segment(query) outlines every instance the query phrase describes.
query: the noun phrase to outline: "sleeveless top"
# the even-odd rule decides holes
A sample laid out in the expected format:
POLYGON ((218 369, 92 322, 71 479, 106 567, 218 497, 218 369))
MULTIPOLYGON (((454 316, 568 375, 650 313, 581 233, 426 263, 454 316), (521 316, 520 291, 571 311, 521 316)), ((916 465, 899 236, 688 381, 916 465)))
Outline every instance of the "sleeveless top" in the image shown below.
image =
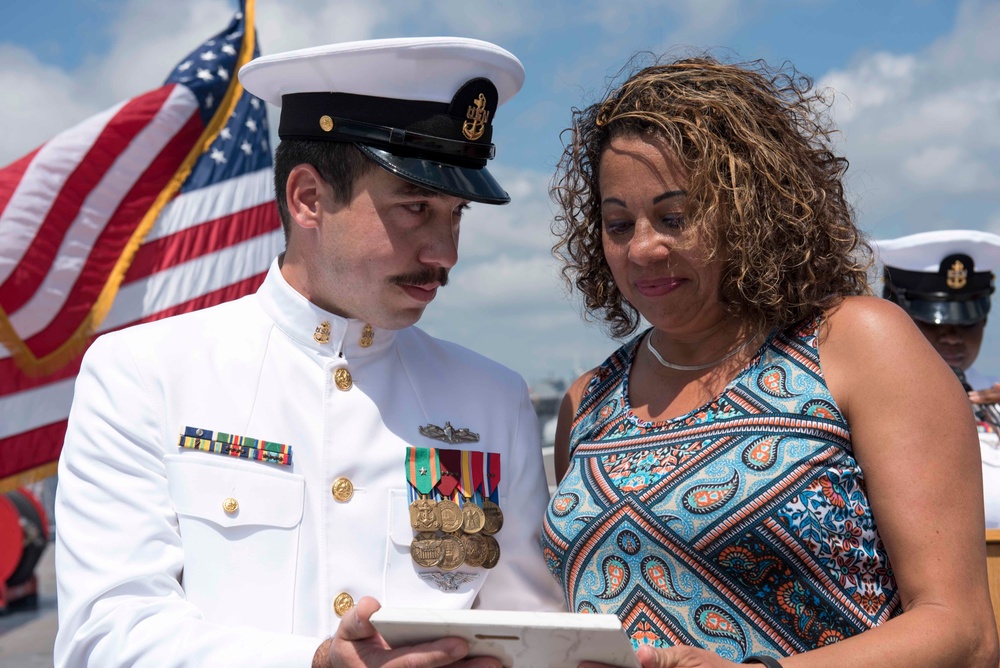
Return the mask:
POLYGON ((562 585, 569 611, 617 614, 633 644, 700 646, 738 663, 748 655, 785 656, 841 640, 879 624, 902 612, 897 586, 869 507, 863 473, 853 456, 850 431, 823 379, 816 341, 820 319, 769 336, 754 357, 716 399, 686 415, 657 423, 640 420, 629 408, 628 375, 643 332, 603 362, 583 395, 570 435, 571 466, 553 496, 545 516, 541 542, 550 569, 562 585))

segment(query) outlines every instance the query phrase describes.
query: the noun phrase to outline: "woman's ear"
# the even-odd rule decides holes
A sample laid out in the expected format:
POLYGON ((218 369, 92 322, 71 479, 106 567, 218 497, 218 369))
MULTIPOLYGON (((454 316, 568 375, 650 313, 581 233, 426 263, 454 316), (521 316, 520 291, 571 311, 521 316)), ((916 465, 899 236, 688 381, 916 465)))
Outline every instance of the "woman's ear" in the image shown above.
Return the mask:
POLYGON ((299 226, 305 228, 316 228, 320 223, 321 199, 326 185, 316 169, 310 164, 299 164, 291 169, 286 184, 285 195, 291 219, 299 226))

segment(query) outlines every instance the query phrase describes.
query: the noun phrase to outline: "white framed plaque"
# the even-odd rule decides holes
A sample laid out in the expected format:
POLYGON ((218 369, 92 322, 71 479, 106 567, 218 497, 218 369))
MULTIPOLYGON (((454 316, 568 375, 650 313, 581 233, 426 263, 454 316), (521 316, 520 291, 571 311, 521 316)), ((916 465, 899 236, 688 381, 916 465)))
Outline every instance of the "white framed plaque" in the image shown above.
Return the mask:
POLYGON ((372 615, 371 622, 386 641, 394 648, 426 642, 446 637, 461 637, 470 644, 470 656, 492 656, 500 659, 504 668, 575 668, 582 661, 594 661, 623 668, 641 668, 630 641, 625 634, 617 617, 609 614, 582 614, 547 612, 382 608, 372 615))

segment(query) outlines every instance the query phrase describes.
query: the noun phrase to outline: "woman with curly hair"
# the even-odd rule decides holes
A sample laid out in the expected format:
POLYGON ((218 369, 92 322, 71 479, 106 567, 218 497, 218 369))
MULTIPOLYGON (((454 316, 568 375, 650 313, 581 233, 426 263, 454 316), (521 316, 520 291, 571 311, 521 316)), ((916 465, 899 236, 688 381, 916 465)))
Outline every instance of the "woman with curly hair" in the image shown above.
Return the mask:
POLYGON ((848 162, 833 153, 825 100, 807 77, 758 62, 735 66, 702 56, 646 67, 574 117, 551 193, 562 209, 554 226, 566 278, 581 291, 587 312, 604 320, 614 337, 627 339, 639 329, 641 316, 650 325, 572 385, 561 406, 556 441, 556 472, 560 482, 546 513, 542 544, 571 611, 618 614, 645 667, 721 667, 743 662, 795 668, 813 666, 998 666, 998 644, 987 587, 976 431, 959 381, 901 309, 868 293, 867 276, 872 251, 855 224, 841 184, 848 162))

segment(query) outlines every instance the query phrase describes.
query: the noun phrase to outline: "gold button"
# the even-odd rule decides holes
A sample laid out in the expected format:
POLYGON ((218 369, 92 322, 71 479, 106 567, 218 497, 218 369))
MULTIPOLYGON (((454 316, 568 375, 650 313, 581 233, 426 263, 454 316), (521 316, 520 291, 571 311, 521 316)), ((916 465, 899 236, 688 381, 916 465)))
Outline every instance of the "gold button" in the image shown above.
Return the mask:
POLYGON ((238 501, 232 497, 227 497, 223 502, 222 506, 225 513, 229 514, 233 514, 238 510, 239 506, 238 501))
POLYGON ((332 483, 332 493, 335 499, 340 502, 345 502, 349 500, 353 497, 354 490, 352 482, 347 477, 339 477, 332 483))
POLYGON ((349 371, 345 368, 338 368, 334 374, 335 385, 342 391, 347 391, 352 388, 353 382, 352 377, 349 371))
POLYGON ((354 607, 354 601, 352 597, 344 591, 336 596, 333 603, 333 608, 335 613, 338 617, 342 617, 347 612, 354 607))
POLYGON ((334 122, 332 118, 327 115, 323 115, 320 119, 320 126, 324 131, 329 132, 334 128, 334 122))

